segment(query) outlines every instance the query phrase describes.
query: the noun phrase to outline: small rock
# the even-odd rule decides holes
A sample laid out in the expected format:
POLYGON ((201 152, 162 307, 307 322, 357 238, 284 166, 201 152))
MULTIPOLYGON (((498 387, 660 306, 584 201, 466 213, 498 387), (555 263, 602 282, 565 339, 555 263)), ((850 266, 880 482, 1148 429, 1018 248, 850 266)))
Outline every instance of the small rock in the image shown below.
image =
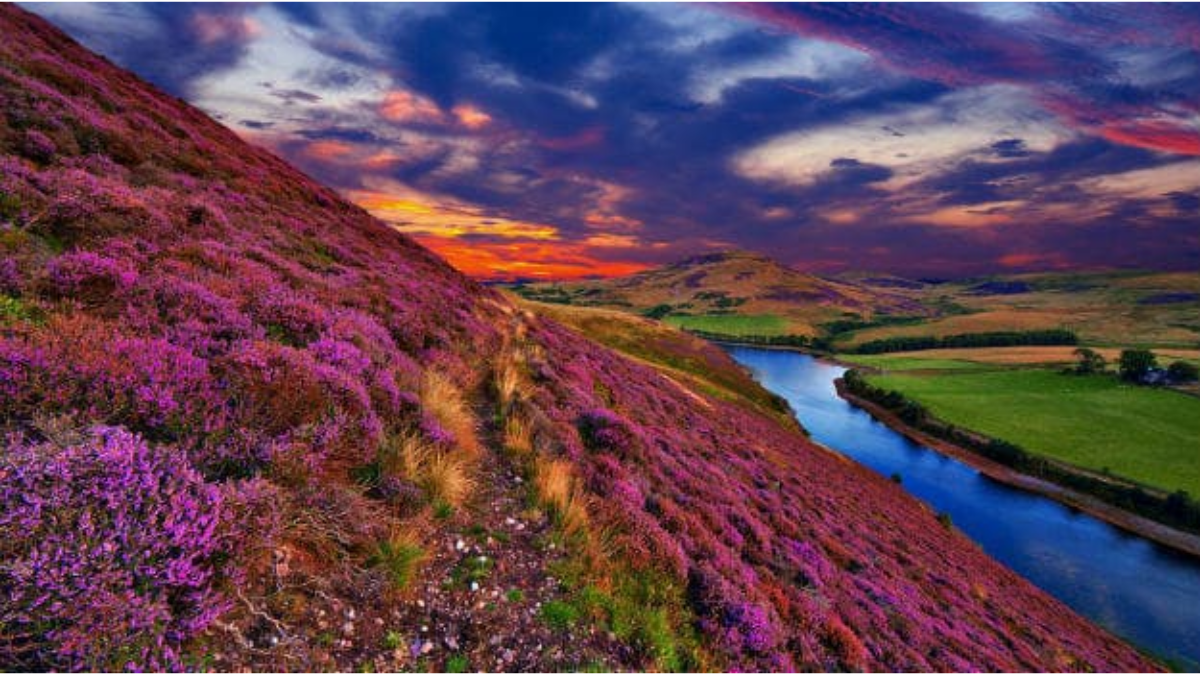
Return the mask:
POLYGON ((478 583, 479 582, 472 581, 470 585, 470 589, 473 593, 474 592, 478 591, 480 587, 478 583))
POLYGON ((353 634, 355 627, 352 622, 347 622, 343 624, 342 629, 343 633, 348 635, 353 634))
POLYGON ((465 542, 461 539, 460 539, 456 541, 455 546, 455 550, 460 551, 464 549, 465 547, 465 542))
POLYGON ((423 608, 425 608, 425 601, 422 599, 418 599, 417 602, 418 607, 423 608))
POLYGON ((431 641, 425 641, 422 645, 420 649, 420 654, 424 655, 432 652, 435 647, 434 643, 431 641))
POLYGON ((375 624, 375 625, 380 626, 384 625, 384 621, 381 617, 377 617, 373 620, 375 624))
POLYGON ((356 618, 356 614, 354 609, 352 608, 351 608, 347 610, 346 615, 348 619, 352 620, 356 618))
POLYGON ((511 517, 507 517, 505 520, 505 524, 509 526, 512 526, 516 524, 516 520, 511 517))
POLYGON ((426 633, 430 630, 429 629, 428 625, 422 625, 421 628, 421 632, 426 633))
POLYGON ((459 645, 457 638, 453 636, 448 636, 444 639, 444 643, 447 649, 451 651, 458 651, 459 645))

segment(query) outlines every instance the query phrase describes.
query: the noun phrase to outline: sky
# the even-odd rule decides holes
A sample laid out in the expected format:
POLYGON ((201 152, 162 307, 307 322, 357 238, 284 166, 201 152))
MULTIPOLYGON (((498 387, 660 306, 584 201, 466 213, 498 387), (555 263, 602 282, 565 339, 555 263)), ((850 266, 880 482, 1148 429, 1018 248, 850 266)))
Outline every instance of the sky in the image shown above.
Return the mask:
POLYGON ((405 4, 27 4, 90 48, 206 111, 253 143, 263 145, 438 252, 465 272, 483 278, 565 278, 625 274, 699 253, 732 248, 758 251, 799 268, 824 274, 856 270, 945 277, 1025 271, 1115 268, 1200 269, 1200 5, 951 4, 947 5, 405 4))

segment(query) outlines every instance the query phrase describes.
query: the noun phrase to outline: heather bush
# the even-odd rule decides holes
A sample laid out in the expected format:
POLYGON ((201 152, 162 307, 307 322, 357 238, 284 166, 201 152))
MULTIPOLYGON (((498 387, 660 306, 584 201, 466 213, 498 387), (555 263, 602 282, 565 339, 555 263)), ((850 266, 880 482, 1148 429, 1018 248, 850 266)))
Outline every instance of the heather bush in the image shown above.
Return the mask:
POLYGON ((628 422, 608 409, 598 408, 585 411, 578 417, 577 426, 586 446, 593 451, 611 453, 623 459, 637 459, 640 455, 639 441, 628 422))
POLYGON ((139 272, 126 260, 120 260, 90 251, 75 251, 58 256, 51 260, 47 268, 50 291, 57 296, 78 301, 86 305, 94 306, 117 300, 137 282, 139 272))
POLYGON ((0 641, 0 662, 27 668, 104 670, 180 668, 180 644, 204 628, 228 606, 219 593, 225 550, 218 535, 223 503, 218 489, 206 484, 177 450, 152 447, 140 438, 119 428, 97 427, 81 443, 63 448, 49 443, 15 443, 0 458, 0 585, 5 598, 0 610, 6 640, 0 641))
POLYGON ((43 133, 33 129, 26 131, 21 150, 24 155, 29 158, 42 163, 49 162, 54 158, 57 148, 53 140, 43 133))

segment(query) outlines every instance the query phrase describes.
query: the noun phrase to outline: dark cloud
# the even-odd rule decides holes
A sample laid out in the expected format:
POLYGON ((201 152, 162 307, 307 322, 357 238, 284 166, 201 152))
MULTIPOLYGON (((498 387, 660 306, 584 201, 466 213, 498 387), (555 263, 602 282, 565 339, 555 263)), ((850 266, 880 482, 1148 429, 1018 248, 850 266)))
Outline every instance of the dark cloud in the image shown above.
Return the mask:
POLYGON ((81 12, 66 5, 36 3, 27 5, 29 9, 43 15, 83 42, 86 46, 107 56, 120 65, 133 70, 146 79, 173 94, 186 97, 192 94, 192 85, 196 79, 228 68, 241 60, 249 43, 258 34, 257 25, 248 17, 255 9, 253 5, 196 3, 149 3, 138 5, 95 5, 92 12, 81 12))
MULTIPOLYGON (((972 273, 994 268, 1005 254, 1033 261, 1177 267, 1196 262, 1196 238, 1184 225, 1200 208, 1200 185, 1164 188, 1161 194, 1097 194, 1096 182, 1110 175, 1180 166, 1181 155, 1200 154, 1195 120, 1200 103, 1200 12, 1185 6, 1066 5, 762 5, 732 8, 593 4, 395 5, 273 4, 269 29, 285 33, 319 56, 280 73, 272 87, 230 94, 264 101, 258 109, 228 113, 306 171, 346 191, 385 181, 480 208, 498 218, 554 225, 567 244, 610 231, 660 246, 595 249, 598 259, 658 262, 707 246, 733 244, 820 269, 866 267, 915 274, 972 273), (945 122, 947 98, 997 85, 1028 103, 976 147, 903 178, 897 157, 860 154, 858 145, 836 150, 816 178, 801 184, 782 175, 749 177, 737 167, 738 156, 786 134, 800 139, 829 128, 858 132, 864 120, 883 119, 870 132, 920 148, 938 144, 928 126, 945 122), (362 93, 381 88, 411 96, 421 115, 382 117, 379 102, 362 102, 362 93), (940 211, 993 218, 994 225, 947 226, 940 211), (1027 129, 1027 120, 1061 126, 1053 143, 1027 129), (455 110, 473 111, 483 122, 466 126, 455 110)), ((237 66, 261 28, 253 6, 195 5, 102 6, 85 10, 40 5, 33 7, 114 60, 183 96, 193 96, 196 79, 237 66)), ((491 246, 504 237, 479 234, 470 243, 491 246)))

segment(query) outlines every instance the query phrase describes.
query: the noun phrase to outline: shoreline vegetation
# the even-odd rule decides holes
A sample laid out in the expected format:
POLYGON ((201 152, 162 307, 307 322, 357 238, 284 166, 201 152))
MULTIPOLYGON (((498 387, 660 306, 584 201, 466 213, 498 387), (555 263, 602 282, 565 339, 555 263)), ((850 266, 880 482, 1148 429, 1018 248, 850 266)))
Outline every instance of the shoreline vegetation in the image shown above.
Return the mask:
POLYGON ((1015 469, 967 448, 931 434, 907 423, 896 413, 879 404, 848 391, 844 379, 839 378, 835 383, 840 397, 870 414, 873 418, 909 439, 942 454, 963 462, 992 479, 1010 486, 1043 496, 1097 518, 1128 532, 1183 553, 1200 558, 1200 535, 1187 532, 1138 514, 1099 498, 1015 469))
POLYGON ((1184 492, 1166 492, 1122 478, 1092 471, 1030 453, 1012 443, 958 428, 932 416, 923 406, 901 394, 873 386, 852 368, 838 382, 838 395, 912 440, 926 444, 943 453, 965 461, 992 478, 1051 498, 1133 532, 1200 557, 1200 505, 1184 492), (1003 467, 1005 471, 997 472, 995 466, 1003 467))
MULTIPOLYGON (((939 453, 961 461, 998 482, 1043 496, 1090 515, 1128 532, 1200 559, 1200 506, 1195 501, 1113 476, 1109 476, 1032 455, 1014 445, 932 419, 919 405, 894 392, 881 392, 892 397, 899 407, 920 412, 921 421, 909 422, 892 406, 886 406, 848 385, 844 376, 835 382, 838 395, 898 433, 939 453), (999 460, 1006 458, 1015 462, 1023 460, 1043 468, 1047 476, 1025 471, 999 460), (1185 523, 1177 524, 1152 517, 1151 512, 1160 516, 1178 511, 1185 523), (990 457, 981 449, 989 446, 1002 449, 999 457, 990 457), (1113 503, 1113 497, 1125 499, 1126 504, 1113 503), (938 434, 950 430, 953 440, 938 434)), ((791 344, 773 343, 724 336, 708 339, 720 344, 761 348, 802 353, 851 369, 846 372, 852 381, 863 366, 837 359, 837 354, 791 344)), ((867 388, 878 389, 862 382, 867 388)))

